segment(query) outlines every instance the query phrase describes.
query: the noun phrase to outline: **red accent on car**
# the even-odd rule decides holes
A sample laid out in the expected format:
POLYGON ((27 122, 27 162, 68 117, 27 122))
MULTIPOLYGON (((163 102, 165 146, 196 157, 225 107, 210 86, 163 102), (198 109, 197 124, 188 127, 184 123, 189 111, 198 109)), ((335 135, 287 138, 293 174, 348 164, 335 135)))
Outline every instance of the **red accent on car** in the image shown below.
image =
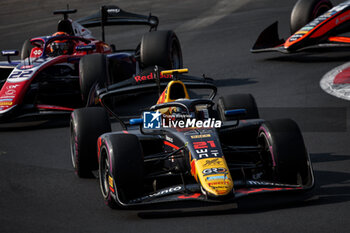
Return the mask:
POLYGON ((164 144, 173 148, 177 150, 178 148, 179 150, 179 147, 167 141, 163 141, 164 144))
POLYGON ((350 82, 350 67, 347 68, 343 70, 335 76, 334 81, 333 79, 333 84, 349 84, 350 82))
MULTIPOLYGON (((149 73, 151 74, 140 76, 142 75, 134 76, 134 78, 136 82, 140 82, 148 80, 153 80, 155 78, 153 73, 149 73)), ((165 79, 163 78, 169 79, 173 77, 172 75, 166 75, 168 74, 164 75, 162 74, 158 77, 161 79, 165 79)))
POLYGON ((190 164, 191 166, 191 173, 194 177, 196 173, 195 160, 192 160, 190 164))
POLYGON ((41 48, 38 48, 36 47, 32 49, 31 52, 30 57, 32 58, 36 58, 41 56, 43 52, 41 48))
POLYGON ((109 189, 114 193, 115 193, 115 190, 111 187, 109 185, 109 189))
POLYGON ((198 193, 195 193, 191 195, 185 195, 187 194, 179 196, 178 197, 178 198, 183 199, 197 198, 202 194, 198 193))
POLYGON ((100 153, 101 149, 100 151, 102 143, 102 139, 103 138, 99 137, 97 142, 98 154, 97 153, 98 157, 98 161, 99 161, 100 153))
POLYGON ((325 34, 330 31, 330 30, 347 21, 349 21, 348 20, 350 16, 350 11, 347 11, 327 22, 325 24, 323 27, 320 27, 320 30, 316 31, 315 33, 310 36, 310 38, 316 38, 321 36, 325 34))
POLYGON ((277 187, 273 188, 258 188, 244 189, 240 189, 236 190, 236 193, 250 194, 254 193, 265 192, 280 191, 287 190, 297 190, 302 189, 302 187, 290 188, 286 188, 277 187))
POLYGON ((125 130, 122 131, 124 132, 122 133, 129 134, 129 132, 125 130))
MULTIPOLYGON (((284 45, 285 48, 287 48, 295 44, 304 39, 308 36, 311 35, 310 38, 314 38, 319 37, 323 35, 338 25, 336 22, 338 18, 338 20, 343 18, 345 14, 349 13, 349 11, 347 11, 339 15, 340 12, 337 13, 330 18, 324 21, 318 25, 298 39, 294 41, 290 41, 290 39, 296 34, 294 34, 288 38, 284 45)), ((346 21, 342 21, 340 24, 344 22, 346 21)))
POLYGON ((72 108, 63 107, 59 106, 47 105, 37 105, 35 106, 39 109, 57 110, 68 111, 74 111, 74 109, 72 108))
POLYGON ((348 43, 350 43, 350 38, 348 37, 336 36, 334 37, 330 37, 329 36, 328 41, 333 42, 348 43))

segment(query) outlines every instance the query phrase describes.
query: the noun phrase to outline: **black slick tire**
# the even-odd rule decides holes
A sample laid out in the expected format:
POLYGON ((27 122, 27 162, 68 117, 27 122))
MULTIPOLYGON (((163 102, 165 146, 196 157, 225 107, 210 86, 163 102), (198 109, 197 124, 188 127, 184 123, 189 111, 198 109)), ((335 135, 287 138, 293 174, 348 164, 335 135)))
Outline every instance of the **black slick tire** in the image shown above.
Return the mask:
POLYGON ((142 148, 137 136, 130 134, 111 134, 102 141, 99 158, 99 173, 100 189, 106 204, 112 208, 123 208, 120 202, 126 203, 127 201, 138 197, 142 194, 143 184, 143 153, 142 148), (115 198, 117 198, 121 201, 117 202, 115 198))
POLYGON ((165 69, 178 69, 183 67, 183 63, 182 54, 180 43, 178 38, 174 31, 153 31, 144 35, 141 40, 140 49, 140 59, 141 63, 144 68, 157 65, 165 69))
POLYGON ((259 130, 258 137, 258 141, 264 150, 260 153, 265 165, 270 168, 270 172, 271 178, 275 181, 288 184, 299 185, 304 185, 310 182, 309 163, 310 163, 309 158, 300 129, 294 121, 289 119, 281 119, 277 120, 268 121, 262 124, 259 130))
POLYGON ((71 132, 71 140, 70 144, 72 164, 76 173, 78 177, 83 178, 87 178, 92 177, 91 170, 98 170, 97 151, 97 138, 103 134, 111 131, 111 126, 108 114, 104 108, 98 107, 90 107, 88 108, 75 109, 71 116, 70 126, 71 132))
POLYGON ((299 0, 294 6, 294 7, 291 14, 290 24, 290 28, 291 34, 293 34, 301 28, 310 22, 314 19, 321 15, 333 7, 333 4, 328 0, 299 0))

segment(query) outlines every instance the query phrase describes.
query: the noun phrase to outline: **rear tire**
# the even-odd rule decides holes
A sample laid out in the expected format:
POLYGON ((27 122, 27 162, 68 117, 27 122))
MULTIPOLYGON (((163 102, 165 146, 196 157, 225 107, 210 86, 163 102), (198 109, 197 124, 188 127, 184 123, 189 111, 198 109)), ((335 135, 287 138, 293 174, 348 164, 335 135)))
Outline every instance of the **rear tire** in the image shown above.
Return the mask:
POLYGON ((30 41, 31 40, 28 40, 24 41, 24 42, 22 46, 21 53, 21 60, 23 60, 29 57, 30 57, 31 51, 35 46, 32 45, 30 41))
POLYGON ((269 170, 268 173, 272 176, 271 178, 275 181, 288 184, 306 185, 310 180, 309 171, 309 165, 310 163, 308 155, 301 132, 297 124, 293 120, 287 119, 280 119, 278 120, 268 121, 262 124, 259 130, 258 137, 258 142, 264 149, 261 155, 263 162, 269 170))
POLYGON ((246 109, 247 113, 245 116, 240 118, 241 119, 257 119, 259 118, 259 114, 257 106, 254 97, 250 94, 233 94, 231 95, 223 96, 219 98, 217 106, 218 113, 220 117, 221 120, 224 121, 237 120, 238 118, 234 116, 230 117, 229 116, 225 116, 224 112, 227 110, 242 109, 246 109))
POLYGON ((90 92, 97 84, 101 85, 102 87, 107 83, 108 77, 107 59, 106 55, 102 54, 90 54, 92 55, 87 55, 81 58, 79 64, 80 87, 83 103, 86 105, 93 105, 93 100, 87 101, 89 100, 90 92))
POLYGON ((165 69, 175 69, 182 68, 183 66, 182 52, 179 40, 174 31, 153 31, 144 35, 141 40, 140 51, 140 57, 141 63, 144 68, 157 65, 165 69))
POLYGON ((310 22, 314 19, 323 14, 334 6, 333 5, 330 0, 299 0, 295 5, 292 11, 291 15, 290 24, 290 28, 291 34, 293 34, 301 28, 310 22))
POLYGON ((119 199, 123 202, 127 202, 127 201, 140 196, 142 194, 143 180, 143 153, 142 148, 137 136, 130 134, 115 134, 109 136, 102 144, 100 149, 99 174, 100 188, 106 204, 112 208, 121 208, 122 206, 115 201, 114 197, 117 193, 119 199), (110 182, 114 182, 112 186, 110 182), (113 180, 111 181, 110 176, 113 180), (112 193, 114 189, 113 196, 112 193))
POLYGON ((72 113, 70 126, 71 130, 71 145, 70 143, 72 163, 76 173, 80 178, 87 178, 92 177, 91 170, 98 170, 97 151, 97 140, 99 136, 103 134, 111 131, 111 126, 108 114, 107 113, 104 108, 98 107, 92 107, 88 108, 77 109, 72 113))

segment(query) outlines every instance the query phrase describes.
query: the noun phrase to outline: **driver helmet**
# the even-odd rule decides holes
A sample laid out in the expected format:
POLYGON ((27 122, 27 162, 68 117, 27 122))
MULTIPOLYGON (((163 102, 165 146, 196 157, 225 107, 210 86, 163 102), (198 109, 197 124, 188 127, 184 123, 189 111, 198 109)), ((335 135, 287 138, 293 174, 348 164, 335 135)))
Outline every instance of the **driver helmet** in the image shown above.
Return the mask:
MULTIPOLYGON (((57 41, 53 41, 50 45, 50 49, 51 53, 57 56, 58 55, 62 55, 71 53, 73 50, 73 45, 71 41, 65 40, 55 40, 57 41)), ((52 35, 53 36, 68 36, 70 35, 64 32, 57 32, 52 35)))

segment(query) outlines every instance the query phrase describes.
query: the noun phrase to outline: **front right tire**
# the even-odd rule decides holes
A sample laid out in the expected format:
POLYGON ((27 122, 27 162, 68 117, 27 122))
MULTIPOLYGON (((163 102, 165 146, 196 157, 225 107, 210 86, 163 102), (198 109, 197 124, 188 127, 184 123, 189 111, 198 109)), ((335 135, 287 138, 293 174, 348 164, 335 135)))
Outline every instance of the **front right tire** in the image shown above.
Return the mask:
POLYGON ((310 184, 312 175, 310 173, 309 167, 311 167, 308 154, 304 142, 301 132, 297 124, 293 120, 287 119, 279 119, 277 120, 267 121, 261 125, 258 135, 258 144, 262 147, 261 158, 272 180, 283 183, 297 185, 305 185, 310 184))

